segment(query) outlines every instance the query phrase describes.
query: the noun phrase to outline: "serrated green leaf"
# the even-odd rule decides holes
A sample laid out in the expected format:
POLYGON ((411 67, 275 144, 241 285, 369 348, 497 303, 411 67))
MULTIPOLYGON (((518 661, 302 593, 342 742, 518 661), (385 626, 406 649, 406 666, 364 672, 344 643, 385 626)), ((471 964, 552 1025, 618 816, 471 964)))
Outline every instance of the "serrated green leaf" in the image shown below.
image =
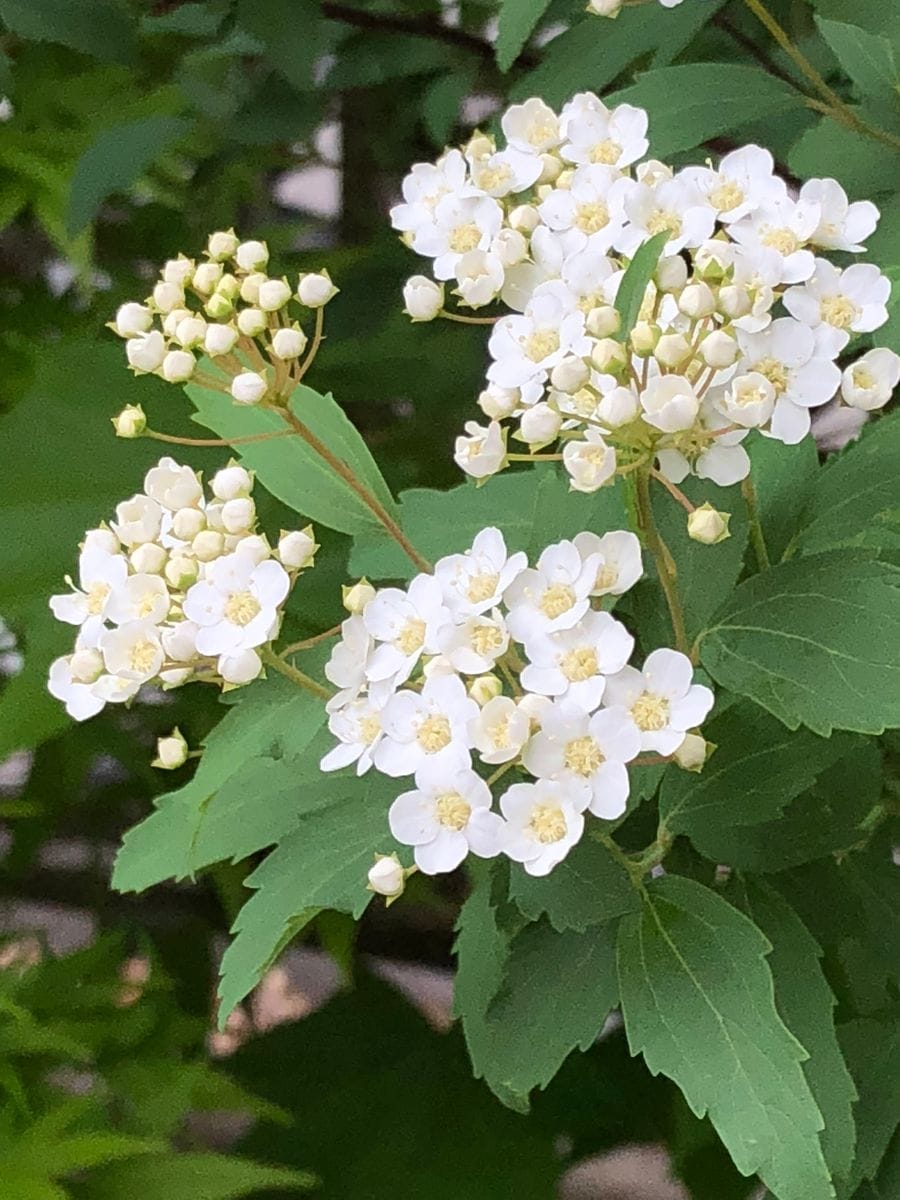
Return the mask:
POLYGON ((233 1200, 265 1190, 305 1190, 314 1186, 315 1180, 309 1174, 280 1167, 274 1167, 224 1155, 187 1152, 147 1156, 137 1160, 117 1164, 92 1172, 80 1195, 86 1200, 120 1200, 126 1196, 140 1196, 142 1200, 219 1200, 233 1200))
POLYGON ((894 92, 900 82, 892 46, 889 40, 879 34, 871 33, 857 25, 830 20, 817 15, 815 19, 817 27, 845 71, 862 95, 875 95, 886 92, 894 92))
POLYGON ((545 916, 557 931, 582 931, 605 923, 625 913, 636 911, 640 906, 639 897, 624 866, 600 843, 586 835, 548 877, 539 878, 528 875, 520 865, 510 867, 509 898, 523 914, 533 921, 545 916))
POLYGON ((623 276, 616 295, 616 307, 620 315, 620 326, 615 336, 616 340, 626 343, 635 325, 646 293, 646 289, 656 269, 661 254, 670 237, 669 231, 663 230, 640 245, 628 265, 623 276))
POLYGON ((818 455, 813 437, 807 436, 797 445, 787 446, 775 439, 752 435, 746 444, 752 463, 752 477, 756 492, 760 519, 770 561, 776 562, 782 558, 808 506, 819 471, 818 455))
POLYGON ((834 1195, 818 1141, 823 1121, 800 1067, 806 1053, 782 1022, 774 1006, 772 978, 765 957, 771 946, 753 923, 718 895, 691 880, 670 876, 649 881, 643 913, 623 917, 619 927, 618 964, 623 1015, 632 1054, 642 1053, 652 1074, 664 1074, 676 1081, 696 1116, 708 1114, 741 1173, 757 1173, 781 1200, 823 1200, 834 1195))
POLYGON ((781 564, 742 583, 700 641, 700 661, 719 684, 758 703, 793 730, 802 724, 824 737, 834 729, 873 734, 900 725, 900 616, 898 612, 900 570, 852 553, 830 553, 781 564))
POLYGON ((839 1041, 859 1094, 856 1115, 858 1135, 855 1160, 846 1183, 841 1190, 841 1196, 849 1196, 861 1182, 874 1179, 897 1126, 897 1115, 900 1110, 900 1019, 895 1015, 884 1019, 862 1018, 848 1022, 838 1028, 839 1041))
POLYGON ((29 40, 57 43, 104 61, 130 63, 134 56, 135 46, 134 25, 126 6, 116 0, 80 0, 76 6, 68 0, 0 0, 0 17, 10 33, 29 40))
POLYGON ((834 1021, 834 1009, 837 1002, 822 972, 820 962, 822 950, 796 913, 777 891, 759 881, 741 881, 731 887, 727 896, 755 923, 772 945, 768 960, 775 984, 775 1003, 782 1020, 810 1055, 803 1065, 803 1072, 824 1120, 821 1141, 825 1160, 833 1175, 844 1176, 849 1173, 856 1140, 853 1108, 857 1092, 839 1047, 834 1021))
POLYGON ((497 37, 495 47, 497 62, 501 71, 508 71, 513 64, 550 4, 550 0, 503 0, 499 12, 497 37))

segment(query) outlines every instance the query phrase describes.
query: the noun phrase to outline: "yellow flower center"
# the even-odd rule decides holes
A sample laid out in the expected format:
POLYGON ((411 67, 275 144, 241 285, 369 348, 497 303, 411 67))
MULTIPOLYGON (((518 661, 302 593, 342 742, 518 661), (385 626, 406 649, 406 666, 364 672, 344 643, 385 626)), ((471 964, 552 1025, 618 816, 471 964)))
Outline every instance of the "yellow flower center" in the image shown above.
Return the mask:
POLYGON ((410 655, 416 653, 424 644, 426 629, 426 624, 422 619, 412 618, 403 626, 396 640, 396 645, 404 655, 410 655))
POLYGON ((736 182, 729 180, 722 180, 719 185, 711 191, 708 198, 712 206, 721 212, 728 212, 743 202, 744 198, 744 192, 736 182))
POLYGON ((560 664, 563 675, 570 682, 581 682, 593 677, 598 673, 598 662, 595 650, 589 647, 582 647, 569 651, 563 655, 560 664))
POLYGON ((508 749, 510 746, 509 729, 510 723, 509 717, 504 717, 488 728, 487 733, 495 749, 508 749))
POLYGON ((761 239, 763 245, 776 250, 781 254, 786 257, 794 253, 799 249, 801 244, 796 234, 786 226, 781 228, 770 228, 766 229, 761 239))
POLYGON ((850 299, 842 295, 832 295, 823 299, 820 306, 822 318, 829 324, 840 329, 848 329, 859 314, 859 310, 850 299))
POLYGON ((522 344, 525 355, 533 362, 539 362, 558 351, 560 344, 559 334, 555 330, 546 329, 534 332, 528 337, 522 339, 522 344))
POLYGON ((544 119, 535 121, 528 130, 527 139, 530 145, 537 147, 543 145, 557 137, 558 130, 555 122, 548 119, 544 119))
POLYGON ((422 723, 417 732, 417 740, 422 749, 428 754, 437 753, 450 744, 452 736, 449 720, 444 715, 433 715, 426 718, 422 723))
POLYGON ((506 186, 512 175, 512 171, 508 164, 503 163, 493 167, 482 167, 477 169, 475 173, 475 181, 478 186, 488 192, 506 186))
POLYGON ((224 608, 224 616, 230 623, 240 626, 246 626, 260 613, 261 607, 255 596, 248 591, 231 594, 224 608))
POLYGON ((668 700, 663 696, 645 691, 636 700, 631 709, 631 715, 640 730, 647 732, 655 732, 663 729, 668 724, 670 707, 668 700))
POLYGON ((788 371, 785 364, 770 356, 754 364, 752 369, 766 378, 772 385, 776 393, 780 395, 786 390, 788 381, 788 371))
POLYGON ((734 402, 740 406, 748 406, 764 402, 766 398, 761 388, 755 387, 744 387, 740 388, 736 388, 733 395, 734 402))
POLYGON ((863 390, 868 390, 876 387, 876 380, 869 370, 865 366, 859 365, 853 367, 852 372, 853 383, 856 388, 863 390))
POLYGON ((668 211, 658 210, 649 217, 647 224, 647 231, 651 236, 667 230, 674 238, 681 233, 682 223, 678 215, 668 211))
POLYGON ((609 212, 607 206, 601 201, 595 201, 578 204, 576 208, 574 222, 576 227, 587 234, 593 234, 603 229, 609 222, 609 212))
POLYGON ((438 796, 435 803, 435 815, 441 825, 455 831, 460 831, 467 825, 471 812, 471 806, 456 792, 449 792, 438 796))
POLYGON ((142 619, 150 615, 153 611, 158 598, 158 593, 146 592, 142 597, 138 605, 138 616, 142 619))
POLYGON ((157 646, 148 639, 141 639, 132 646, 130 653, 130 660, 132 669, 137 672, 144 673, 150 670, 156 661, 157 653, 157 646))
POLYGON ((539 804, 532 810, 532 814, 527 826, 527 830, 535 840, 543 844, 552 844, 562 839, 568 830, 562 810, 557 805, 549 804, 539 804))
POLYGON ((478 655, 485 656, 502 646, 504 640, 502 631, 496 625, 484 624, 475 626, 471 632, 471 644, 478 655))
POLYGON ((375 739, 381 731, 381 724, 380 717, 376 714, 370 714, 360 720, 359 725, 359 734, 360 738, 366 745, 370 745, 375 739))
POLYGON ((100 615, 105 604, 110 591, 110 586, 102 582, 95 582, 91 584, 87 594, 87 610, 89 614, 93 616, 100 615))
POLYGON ((541 610, 549 619, 555 619, 570 610, 576 602, 576 597, 571 587, 565 584, 553 584, 544 591, 539 604, 541 610))
POLYGON ((467 599, 472 603, 480 603, 489 599, 495 594, 499 581, 499 576, 495 574, 485 573, 475 575, 470 577, 466 594, 467 599))
POLYGON ((599 569, 596 577, 593 590, 598 590, 611 588, 616 584, 618 577, 618 572, 615 566, 611 564, 606 564, 599 569))
POLYGON ((478 227, 473 223, 457 226, 451 233, 447 242, 452 253, 462 254, 467 253, 477 248, 481 238, 481 233, 478 227))
POLYGON ((600 748, 592 737, 586 735, 572 740, 566 744, 564 752, 564 761, 567 768, 580 776, 587 777, 591 776, 605 760, 600 748))
POLYGON ((612 139, 608 138, 592 146, 589 157, 592 163, 597 164, 616 165, 622 153, 622 146, 612 139))

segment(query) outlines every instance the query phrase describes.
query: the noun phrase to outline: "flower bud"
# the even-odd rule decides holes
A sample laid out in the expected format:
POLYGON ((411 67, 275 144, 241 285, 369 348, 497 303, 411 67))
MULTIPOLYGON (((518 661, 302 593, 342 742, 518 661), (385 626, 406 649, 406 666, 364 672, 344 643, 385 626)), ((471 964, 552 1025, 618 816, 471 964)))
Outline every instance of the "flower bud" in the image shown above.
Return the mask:
POLYGON ((234 256, 239 268, 246 272, 255 272, 265 270, 269 257, 269 252, 265 242, 252 240, 238 244, 234 256))
POLYGON ((506 228, 500 230, 493 240, 491 247, 491 252, 506 269, 517 265, 525 259, 528 253, 528 244, 523 234, 517 230, 506 228))
POLYGON ((719 312, 732 319, 737 319, 746 315, 751 311, 752 303, 748 290, 741 285, 725 285, 719 289, 717 304, 719 312))
POLYGON ((592 350, 591 355, 591 361, 598 370, 604 373, 616 374, 626 366, 627 354, 625 347, 619 342, 607 337, 598 340, 592 350))
POLYGON ((126 342, 126 356, 129 364, 136 373, 151 373, 159 369, 166 354, 166 347, 165 340, 161 332, 157 330, 152 330, 147 333, 137 335, 126 342))
POLYGON ((230 535, 226 537, 226 550, 240 550, 241 556, 250 556, 256 565, 271 557, 271 548, 265 535, 244 533, 236 535, 230 535))
POLYGON ((413 321, 421 322, 435 320, 444 304, 444 287, 424 275, 414 275, 407 280, 403 288, 405 311, 413 321))
POLYGON ((206 262, 199 265, 193 275, 192 286, 197 293, 204 296, 210 296, 216 289, 223 274, 223 268, 220 263, 212 262, 206 262))
POLYGON ((658 324, 642 321, 638 321, 632 330, 629 339, 631 347, 634 353, 642 357, 650 356, 655 349, 660 339, 661 330, 658 324))
POLYGON ((718 544, 730 536, 729 530, 730 514, 719 512, 707 502, 697 508, 689 514, 687 524, 689 537, 703 544, 712 545, 718 544))
POLYGON ((266 315, 261 309, 254 307, 247 307, 238 312, 237 323, 240 332, 245 336, 253 338, 262 333, 267 328, 267 320, 266 315))
POLYGON ((699 246, 693 253, 695 278, 713 283, 721 283, 732 267, 734 260, 734 244, 717 239, 712 239, 699 246))
POLYGON ((679 747, 674 751, 673 758, 677 765, 686 770, 697 773, 701 772, 708 756, 714 748, 700 734, 687 733, 679 747))
POLYGON ((638 399, 630 387, 616 387, 601 397, 596 406, 597 419, 610 429, 614 429, 627 424, 634 420, 638 412, 638 399))
POLYGON ((550 153, 544 153, 540 155, 541 169, 541 173, 538 180, 538 184, 551 184, 558 183, 560 177, 563 171, 564 165, 562 161, 556 156, 550 153))
POLYGON ((201 317, 193 316, 184 319, 178 323, 175 334, 175 338, 183 349, 189 349, 203 344, 208 323, 201 317))
POLYGON ((368 882, 367 889, 392 901, 401 895, 405 886, 405 872, 396 855, 383 856, 379 854, 375 863, 368 873, 368 882))
POLYGON ((376 590, 364 576, 353 585, 342 585, 342 600, 344 607, 350 614, 357 615, 362 613, 369 601, 375 597, 376 590))
POLYGON ((737 340, 722 330, 715 330, 704 339, 700 346, 700 353, 706 365, 720 369, 733 365, 736 360, 739 350, 737 340))
POLYGON ((654 353, 658 362, 667 367, 677 367, 692 355, 692 349, 687 339, 681 334, 664 334, 659 338, 654 353))
POLYGON ((678 306, 681 312, 690 317, 696 319, 708 316, 714 312, 716 307, 716 297, 712 290, 706 282, 688 284, 681 292, 678 298, 678 306))
POLYGON ((226 231, 215 232, 208 237, 207 252, 210 258, 215 261, 222 261, 235 255, 239 245, 239 240, 232 228, 226 231))
POLYGON ((168 584, 173 588, 179 591, 185 590, 193 585, 197 580, 199 572, 196 560, 185 555, 176 555, 168 560, 164 569, 164 576, 168 584))
POLYGON ((319 548, 314 539, 312 526, 308 525, 303 530, 295 531, 281 531, 277 548, 277 556, 283 566, 290 570, 300 570, 312 565, 316 550, 319 548))
POLYGON ((207 326, 204 338, 204 348, 209 357, 214 357, 231 353, 237 342, 239 334, 235 327, 229 324, 211 324, 207 326))
POLYGON ((136 573, 153 575, 162 573, 168 556, 164 547, 154 542, 146 542, 136 547, 129 556, 129 562, 136 573))
POLYGON ((240 296, 241 285, 237 278, 232 274, 226 273, 222 275, 215 289, 216 294, 226 298, 231 301, 235 300, 240 296))
POLYGON ((233 464, 221 469, 212 477, 210 487, 214 496, 219 500, 228 501, 240 497, 249 496, 253 488, 253 475, 243 467, 237 464, 233 464))
POLYGON ((179 768, 188 760, 188 744, 176 726, 170 734, 157 740, 157 757, 151 765, 161 769, 172 770, 179 768))
POLYGON ((618 310, 612 305, 602 305, 588 311, 586 321, 586 329, 589 334, 598 338, 604 338, 609 337, 617 333, 621 325, 621 316, 618 310))
POLYGON ((222 510, 222 521, 227 533, 235 534, 250 530, 254 526, 256 515, 255 504, 252 498, 248 496, 243 496, 228 500, 224 504, 222 510))
POLYGON ((259 677, 262 672, 262 663, 257 652, 252 649, 246 649, 233 654, 220 656, 217 664, 219 673, 225 682, 234 686, 241 686, 251 682, 259 677))
POLYGON ((245 277, 240 284, 239 292, 240 298, 249 304, 254 305, 258 304, 259 289, 262 284, 267 281, 267 276, 261 272, 253 272, 245 277))
POLYGON ((172 530, 176 538, 189 542, 205 528, 206 522, 204 512, 196 508, 185 507, 178 510, 173 516, 172 530))
POLYGON ((122 305, 117 310, 114 321, 115 330, 119 335, 128 338, 147 331, 152 327, 153 315, 149 308, 136 302, 130 302, 122 305))
POLYGON ((101 654, 97 649, 87 648, 86 649, 76 650, 69 662, 69 668, 73 681, 84 684, 94 683, 104 671, 104 662, 101 654))
POLYGON ((268 279, 260 285, 258 295, 258 305, 264 312, 274 312, 280 310, 291 299, 291 290, 285 279, 268 279))
POLYGON ((140 437, 146 428, 147 422, 146 415, 140 405, 127 405, 117 416, 111 419, 117 437, 129 439, 140 437))
POLYGON ((543 446, 553 441, 558 435, 562 422, 562 416, 558 411, 545 402, 538 402, 523 413, 520 419, 519 431, 517 436, 531 446, 543 446))
POLYGON ((185 302, 184 290, 180 284, 175 282, 160 281, 155 285, 152 295, 152 301, 157 310, 165 315, 174 309, 183 307, 185 302))
POLYGON ((224 534, 224 525, 222 521, 222 514, 223 502, 214 501, 207 504, 205 511, 207 525, 207 529, 217 531, 224 534))
POLYGON ((654 276, 657 288, 663 293, 674 293, 679 291, 685 286, 687 279, 687 266, 683 258, 677 254, 664 257, 660 260, 654 276))
POLYGON ((327 271, 323 271, 316 273, 310 273, 300 276, 298 286, 297 297, 301 303, 310 308, 319 308, 325 305, 337 294, 338 290, 333 284, 327 271))
POLYGON ((110 555, 119 553, 121 546, 119 539, 113 531, 104 527, 87 530, 84 540, 81 544, 82 549, 110 555))
POLYGON ((254 372, 243 372, 234 378, 230 389, 232 397, 237 403, 251 405, 259 403, 265 395, 268 389, 267 380, 261 375, 254 372))
POLYGON ((307 336, 300 327, 295 327, 278 329, 273 336, 271 349, 275 357, 284 360, 290 360, 298 358, 304 351, 308 342, 307 336))
POLYGON ((552 386, 560 391, 571 394, 580 390, 588 381, 590 377, 590 369, 585 361, 574 356, 569 356, 560 361, 552 370, 550 378, 552 386))
POLYGON ((447 657, 441 654, 423 658, 423 674, 426 679, 441 677, 456 676, 457 672, 453 665, 447 657))
POLYGON ((188 350, 173 350, 166 354, 162 364, 162 374, 164 379, 171 383, 183 383, 191 377, 197 365, 194 355, 188 350))
POLYGON ((623 0, 588 0, 587 9, 588 12, 605 17, 614 18, 618 16, 623 4, 623 0))
POLYGON ((464 156, 471 162, 476 162, 493 154, 496 149, 494 139, 477 129, 463 149, 464 156))
POLYGON ((499 678, 491 673, 473 679, 468 688, 468 695, 481 707, 502 694, 503 686, 499 678))
POLYGON ((224 537, 222 532, 206 528, 195 536, 191 544, 191 551, 198 561, 205 563, 210 562, 221 556, 224 551, 224 537))
POLYGON ((521 402, 521 392, 517 389, 506 389, 490 383, 479 395, 477 402, 482 411, 492 420, 500 420, 512 414, 521 402))
POLYGON ((165 283, 183 287, 192 276, 195 265, 193 260, 181 253, 177 258, 166 262, 161 272, 161 280, 165 283))
POLYGON ((568 167, 567 169, 560 171, 554 181, 556 189, 565 190, 570 189, 574 178, 574 168, 568 167))
POLYGON ((541 218, 537 208, 531 205, 520 205, 511 210, 508 216, 508 223, 511 228, 527 235, 531 234, 541 222, 541 218))
POLYGON ((215 321, 224 321, 230 319, 234 310, 234 305, 231 299, 224 294, 216 292, 208 299, 204 305, 204 309, 208 316, 215 321))

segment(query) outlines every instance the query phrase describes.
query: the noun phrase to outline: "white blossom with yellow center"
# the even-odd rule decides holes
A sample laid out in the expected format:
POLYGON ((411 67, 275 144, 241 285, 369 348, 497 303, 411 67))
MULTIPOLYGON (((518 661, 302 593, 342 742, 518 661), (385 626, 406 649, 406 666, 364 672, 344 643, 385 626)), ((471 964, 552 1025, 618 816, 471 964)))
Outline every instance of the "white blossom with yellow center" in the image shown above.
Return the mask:
POLYGON ((502 848, 505 854, 514 861, 522 863, 527 873, 537 876, 546 875, 561 861, 580 838, 584 829, 584 812, 591 799, 591 788, 583 781, 575 783, 541 779, 534 783, 513 784, 501 797, 500 808, 506 822, 503 834, 502 848))
POLYGON ((252 554, 238 551, 215 561, 208 570, 207 577, 194 584, 186 593, 183 605, 184 616, 199 626, 196 642, 198 653, 206 655, 231 655, 260 646, 271 640, 277 626, 279 608, 287 595, 290 585, 289 575, 280 564, 270 559, 258 563, 252 554))
POLYGON ((469 749, 473 744, 470 726, 479 716, 479 706, 469 698, 460 677, 453 675, 433 675, 425 680, 420 693, 405 689, 397 692, 387 701, 381 716, 384 736, 375 748, 373 756, 376 767, 388 776, 412 775, 425 763, 430 760, 437 764, 469 763, 469 749))
POLYGON ((605 705, 626 710, 639 733, 641 748, 670 756, 681 743, 687 731, 701 724, 712 706, 713 694, 707 687, 693 683, 693 667, 687 656, 673 650, 661 649, 652 652, 646 660, 642 672, 629 666, 608 679, 604 700, 605 705))
POLYGON ((416 864, 425 874, 436 874, 452 870, 459 866, 470 850, 481 857, 492 857, 499 852, 503 826, 500 817, 491 811, 491 792, 486 783, 466 765, 446 766, 428 762, 420 766, 415 775, 416 789, 402 794, 391 805, 388 816, 391 833, 399 843, 413 846, 416 864))

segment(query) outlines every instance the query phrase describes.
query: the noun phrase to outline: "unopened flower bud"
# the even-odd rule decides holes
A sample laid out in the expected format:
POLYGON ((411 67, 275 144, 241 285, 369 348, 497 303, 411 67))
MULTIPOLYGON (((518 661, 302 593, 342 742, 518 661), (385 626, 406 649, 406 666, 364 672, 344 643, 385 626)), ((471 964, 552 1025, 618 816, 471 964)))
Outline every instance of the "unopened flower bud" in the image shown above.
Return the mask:
POLYGON ((317 273, 307 273, 299 278, 297 297, 301 303, 310 308, 320 308, 330 301, 338 291, 325 270, 317 273))
POLYGON ((239 549, 242 556, 249 556, 257 565, 267 559, 271 557, 271 547, 265 535, 259 534, 241 534, 226 538, 226 543, 233 541, 234 547, 239 549))
POLYGON ((643 357, 651 355, 658 344, 661 334, 661 329, 657 324, 644 321, 638 321, 632 330, 629 339, 633 352, 643 357))
POLYGON ((692 351, 689 341, 681 334, 663 334, 658 341, 654 353, 658 362, 667 367, 676 367, 683 363, 691 356, 692 351))
POLYGON ((264 270, 269 258, 269 252, 265 243, 261 241, 251 240, 239 244, 235 250, 234 257, 239 268, 246 272, 255 272, 264 270))
POLYGON ((233 229, 215 232, 208 237, 207 252, 210 258, 215 261, 221 261, 234 256, 239 245, 239 240, 233 229))
POLYGON ((502 682, 496 675, 488 674, 473 679, 468 688, 468 695, 481 707, 502 694, 503 688, 502 682))
POLYGON ((541 168, 541 173, 538 180, 538 184, 547 185, 559 184, 559 180, 565 166, 558 157, 549 153, 545 153, 540 156, 541 168))
POLYGON ((291 299, 291 291, 286 279, 268 279, 260 285, 258 295, 258 305, 264 312, 274 312, 280 310, 291 299))
POLYGON ((537 208, 531 205, 520 205, 511 210, 508 217, 508 223, 510 227, 527 235, 531 234, 541 222, 541 218, 537 208))
POLYGON ((208 316, 215 321, 224 321, 231 318, 234 310, 234 306, 233 301, 224 294, 217 292, 208 298, 204 305, 204 309, 208 316))
POLYGON ((477 402, 482 411, 492 420, 500 420, 512 414, 521 402, 521 395, 520 390, 501 388, 495 384, 491 384, 479 394, 477 402))
POLYGON ((205 528, 206 522, 204 512, 196 508, 181 508, 174 514, 172 526, 172 530, 176 538, 190 542, 205 528))
POLYGON ((117 437, 129 439, 140 437, 146 428, 147 422, 146 415, 140 405, 127 405, 117 416, 111 419, 117 437))
POLYGON ((183 254, 179 254, 178 258, 166 261, 161 272, 161 278, 163 282, 184 286, 191 277, 193 273, 195 265, 194 261, 183 254))
POLYGON ((204 348, 209 357, 214 357, 231 353, 238 340, 239 334, 237 329, 229 324, 208 324, 204 338, 204 348))
POLYGON ((175 337, 183 349, 189 349, 203 344, 207 327, 206 321, 200 317, 189 317, 178 323, 176 330, 175 337))
POLYGON ((157 310, 165 315, 174 309, 183 307, 185 302, 184 290, 180 284, 175 282, 160 281, 155 285, 152 295, 152 301, 157 310))
POLYGON ((199 265, 192 276, 192 285, 195 291, 203 296, 209 296, 215 291, 223 273, 223 268, 220 263, 212 262, 206 262, 199 265))
POLYGON ((392 901, 401 895, 405 886, 405 872, 396 855, 383 856, 379 854, 375 863, 369 871, 367 889, 392 901))
POLYGON ((154 542, 146 542, 136 547, 129 556, 129 562, 136 573, 153 575, 161 573, 165 566, 168 556, 164 547, 154 542))
POLYGON ((715 330, 704 339, 700 346, 700 354, 708 366, 723 369, 733 364, 736 360, 739 350, 736 339, 721 330, 715 330))
POLYGON ((182 766, 187 760, 189 751, 187 742, 176 726, 170 734, 157 740, 157 758, 153 761, 152 765, 160 769, 173 770, 182 766))
POLYGON ((545 402, 539 402, 523 412, 520 422, 518 434, 519 439, 535 447, 543 446, 553 441, 558 435, 562 422, 562 416, 558 411, 545 402))
POLYGON ((752 303, 748 290, 743 286, 731 284, 720 288, 717 301, 718 309, 722 314, 732 319, 737 319, 746 315, 751 311, 752 303))
POLYGON ((588 0, 586 11, 596 15, 610 18, 614 18, 618 16, 623 4, 623 0, 588 0))
POLYGON ((183 383, 191 377, 197 365, 194 355, 189 351, 183 350, 168 351, 163 361, 161 370, 164 379, 171 383, 183 383))
POLYGON ((689 537, 703 544, 712 545, 718 544, 730 536, 729 530, 730 514, 717 511, 708 501, 689 514, 687 524, 689 537))
POLYGON ((257 652, 252 649, 246 649, 233 654, 220 656, 218 663, 219 672, 225 682, 234 686, 242 686, 258 678, 262 672, 262 663, 257 652))
POLYGON ((681 312, 694 319, 702 318, 714 313, 716 306, 716 297, 712 290, 706 282, 688 284, 681 292, 678 298, 678 306, 681 312))
POLYGON ((362 613, 366 606, 375 596, 376 590, 364 576, 353 585, 342 585, 342 600, 344 608, 351 614, 356 615, 362 613))
POLYGON ((222 532, 210 529, 205 529, 196 535, 191 544, 191 553, 201 562, 210 562, 221 556, 224 551, 224 536, 222 532))
POLYGON ((253 372, 243 372, 234 378, 230 389, 232 397, 237 403, 251 405, 259 403, 266 394, 268 387, 266 379, 260 374, 253 372))
POLYGON ((463 149, 464 156, 471 162, 476 162, 493 154, 496 148, 494 139, 477 129, 463 149))
POLYGON ((713 748, 700 734, 687 733, 679 747, 674 752, 673 757, 677 765, 688 771, 699 773, 702 769, 713 748))
POLYGON ((253 488, 253 475, 243 467, 237 464, 232 464, 216 472, 210 483, 211 491, 216 498, 223 501, 227 501, 240 497, 249 496, 253 488))
POLYGON ((585 324, 587 332, 593 336, 599 338, 609 337, 617 333, 621 325, 621 316, 618 310, 612 305, 602 305, 590 310, 587 315, 585 324))
POLYGON ((207 504, 205 511, 206 520, 208 529, 217 531, 224 534, 224 525, 222 521, 222 515, 223 502, 217 501, 213 501, 207 504))
POLYGON ((703 244, 694 251, 694 269, 695 277, 711 283, 721 283, 733 265, 734 255, 734 244, 716 239, 711 239, 703 244))
POLYGON ((241 310, 237 316, 237 322, 240 332, 245 336, 253 338, 262 333, 267 328, 267 320, 266 315, 260 308, 249 307, 241 310))
POLYGON ((167 338, 174 338, 178 327, 181 322, 191 318, 194 314, 186 308, 180 307, 172 310, 164 316, 162 323, 162 328, 163 332, 167 338))
POLYGON ((414 275, 407 280, 403 288, 405 311, 413 321, 419 322, 430 321, 436 318, 443 307, 445 298, 443 286, 424 275, 414 275))
POLYGON ((114 321, 115 330, 120 336, 131 337, 149 330, 152 326, 153 314, 149 308, 136 302, 130 302, 122 305, 117 310, 114 321))
POLYGON ((166 564, 164 571, 164 576, 167 582, 176 590, 183 591, 190 587, 198 580, 198 564, 194 558, 183 555, 174 555, 166 564))
POLYGON ((567 169, 561 170, 554 181, 555 187, 561 190, 567 190, 571 187, 574 176, 574 168, 568 167, 567 169))
POLYGON ((252 272, 241 281, 239 290, 240 298, 249 304, 254 305, 258 304, 259 290, 261 285, 266 282, 268 277, 263 272, 252 272))
POLYGON ((634 420, 638 412, 638 399, 630 387, 616 387, 601 397, 596 406, 597 419, 610 429, 614 429, 627 424, 634 420))
POLYGON ((298 570, 306 568, 312 564, 315 553, 319 548, 314 539, 312 526, 308 525, 303 530, 291 531, 282 531, 279 538, 277 549, 277 555, 283 566, 290 570, 298 570))
POLYGON ((227 500, 222 507, 222 521, 227 533, 235 534, 250 530, 255 522, 256 514, 254 501, 249 495, 227 500))
POLYGON ((129 363, 136 373, 151 373, 159 369, 166 354, 166 347, 165 340, 161 332, 157 330, 152 330, 147 333, 137 335, 126 342, 126 356, 129 363))
POLYGON ((598 370, 604 373, 616 374, 626 366, 627 354, 625 347, 619 342, 611 338, 607 337, 598 340, 591 351, 591 361, 598 370))
POLYGON ((81 545, 84 550, 110 555, 119 553, 121 549, 121 544, 115 533, 106 527, 87 530, 84 540, 81 545))
POLYGON ((672 293, 680 291, 685 285, 687 280, 687 266, 683 258, 679 255, 670 255, 661 259, 657 267, 654 278, 658 289, 665 293, 672 293))
POLYGON ((225 273, 221 277, 215 289, 216 294, 224 297, 231 301, 235 300, 240 296, 241 284, 233 274, 225 273))
POLYGON ((587 383, 590 376, 590 370, 585 360, 572 356, 568 356, 560 361, 553 369, 550 376, 551 385, 560 391, 571 394, 577 392, 587 383))
POLYGON ((304 351, 308 342, 307 336, 301 328, 294 326, 294 327, 278 329, 274 334, 272 340, 272 353, 278 358, 284 360, 290 360, 298 358, 304 351))
POLYGON ((94 683, 104 671, 104 663, 101 653, 96 649, 83 649, 75 651, 69 662, 69 668, 73 681, 84 684, 94 683))
POLYGON ((517 230, 506 228, 499 231, 492 243, 491 250, 492 254, 507 268, 515 266, 522 262, 528 254, 528 244, 523 234, 517 230))

